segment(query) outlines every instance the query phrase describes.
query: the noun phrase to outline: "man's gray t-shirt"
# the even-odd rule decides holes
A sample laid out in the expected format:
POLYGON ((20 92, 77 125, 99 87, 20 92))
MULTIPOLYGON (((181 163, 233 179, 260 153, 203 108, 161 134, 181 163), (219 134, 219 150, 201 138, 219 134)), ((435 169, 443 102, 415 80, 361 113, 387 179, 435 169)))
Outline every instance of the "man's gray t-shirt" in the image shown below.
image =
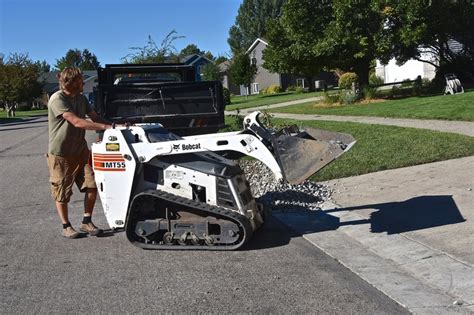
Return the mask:
POLYGON ((87 113, 88 113, 92 110, 91 106, 83 94, 79 94, 74 97, 69 97, 60 90, 52 95, 48 103, 48 115, 49 137, 49 142, 48 153, 61 156, 73 156, 81 154, 87 148, 87 144, 85 140, 85 130, 74 126, 63 118, 62 114, 69 111, 81 118, 85 119, 87 113))

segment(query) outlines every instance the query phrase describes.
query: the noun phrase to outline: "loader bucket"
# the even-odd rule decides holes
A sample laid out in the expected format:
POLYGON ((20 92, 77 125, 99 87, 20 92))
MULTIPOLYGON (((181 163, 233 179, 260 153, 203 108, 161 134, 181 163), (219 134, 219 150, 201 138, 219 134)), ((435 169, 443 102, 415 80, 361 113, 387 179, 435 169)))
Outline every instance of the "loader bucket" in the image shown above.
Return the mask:
POLYGON ((284 177, 290 184, 299 184, 347 151, 354 145, 356 141, 352 136, 347 134, 316 129, 308 128, 304 131, 293 135, 283 132, 281 132, 273 138, 272 145, 284 177))

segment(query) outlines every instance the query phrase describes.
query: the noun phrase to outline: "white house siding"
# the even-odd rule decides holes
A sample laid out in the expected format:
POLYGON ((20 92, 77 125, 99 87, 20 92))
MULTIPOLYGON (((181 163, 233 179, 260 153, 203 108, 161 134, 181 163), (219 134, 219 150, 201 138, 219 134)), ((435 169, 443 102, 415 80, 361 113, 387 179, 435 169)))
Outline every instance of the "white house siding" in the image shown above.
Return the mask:
MULTIPOLYGON (((397 65, 395 59, 391 59, 387 65, 382 65, 377 59, 376 68, 376 75, 384 79, 384 83, 388 83, 399 82, 407 79, 412 80, 416 79, 419 75, 423 79, 427 79, 432 80, 435 76, 436 72, 436 68, 432 65, 427 63, 412 59, 408 60, 407 62, 400 66, 397 65)), ((426 54, 421 57, 425 60, 435 61, 435 57, 426 54)))
POLYGON ((264 89, 272 85, 276 85, 281 86, 280 75, 276 73, 272 73, 263 67, 263 51, 267 45, 260 41, 254 47, 249 53, 249 57, 251 61, 255 57, 257 68, 257 73, 254 79, 254 82, 258 82, 259 90, 264 89))

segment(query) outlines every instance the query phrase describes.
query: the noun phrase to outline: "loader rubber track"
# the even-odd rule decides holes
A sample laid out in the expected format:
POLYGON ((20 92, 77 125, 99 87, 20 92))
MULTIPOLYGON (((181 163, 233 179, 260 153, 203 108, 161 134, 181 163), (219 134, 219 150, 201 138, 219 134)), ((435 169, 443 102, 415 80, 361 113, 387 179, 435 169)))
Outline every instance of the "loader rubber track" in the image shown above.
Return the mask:
POLYGON ((125 227, 126 235, 129 241, 140 248, 166 250, 236 250, 246 243, 251 238, 253 230, 249 219, 245 216, 229 209, 182 197, 158 190, 149 190, 136 195, 131 203, 125 227), (145 228, 166 225, 170 226, 170 221, 179 226, 182 219, 168 220, 166 211, 175 215, 179 212, 178 217, 189 214, 194 220, 195 225, 205 225, 211 223, 218 223, 220 235, 231 235, 235 237, 235 241, 221 243, 219 235, 208 235, 201 233, 196 233, 192 230, 185 232, 189 236, 183 235, 181 240, 175 241, 169 227, 167 230, 160 229, 149 235, 143 236, 146 232, 141 227, 145 228), (226 226, 232 226, 233 229, 226 230, 226 226), (167 236, 171 241, 166 242, 167 236))

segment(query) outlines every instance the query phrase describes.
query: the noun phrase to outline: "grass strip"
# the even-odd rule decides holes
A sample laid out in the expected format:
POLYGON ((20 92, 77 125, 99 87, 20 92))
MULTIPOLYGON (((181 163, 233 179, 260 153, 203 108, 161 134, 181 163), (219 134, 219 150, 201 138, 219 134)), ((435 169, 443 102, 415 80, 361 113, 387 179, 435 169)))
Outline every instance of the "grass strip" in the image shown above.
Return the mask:
MULTIPOLYGON (((310 178, 314 181, 321 181, 364 174, 374 172, 457 158, 474 155, 474 138, 456 134, 419 129, 345 122, 313 121, 306 121, 302 122, 293 120, 274 119, 274 124, 293 124, 327 130, 347 133, 356 138, 357 142, 351 150, 310 178)), ((229 117, 227 122, 237 128, 233 118, 229 117)))
POLYGON ((19 121, 23 120, 23 118, 39 116, 44 116, 48 114, 48 110, 46 109, 41 109, 37 110, 19 111, 15 111, 15 117, 7 117, 7 111, 4 110, 0 111, 0 123, 16 122, 19 121))
POLYGON ((346 116, 368 116, 398 118, 427 119, 467 121, 474 121, 474 91, 470 91, 462 94, 418 97, 412 97, 404 99, 390 100, 375 103, 332 106, 328 106, 324 107, 317 103, 313 102, 309 102, 280 108, 270 109, 269 112, 304 114, 337 115, 346 116))

